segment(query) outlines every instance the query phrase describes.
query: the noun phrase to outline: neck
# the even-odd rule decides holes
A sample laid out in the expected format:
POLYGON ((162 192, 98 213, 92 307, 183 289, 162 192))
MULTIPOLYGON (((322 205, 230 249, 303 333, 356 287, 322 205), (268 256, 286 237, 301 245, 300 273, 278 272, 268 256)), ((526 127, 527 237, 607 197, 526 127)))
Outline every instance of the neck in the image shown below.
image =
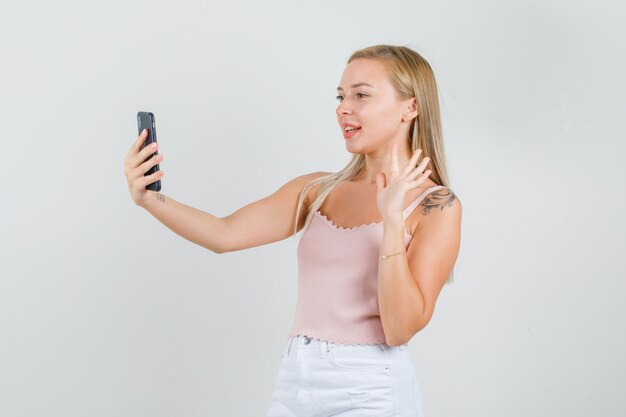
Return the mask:
MULTIPOLYGON (((363 183, 375 185, 376 183, 376 176, 381 171, 384 173, 388 183, 391 176, 391 148, 365 155, 365 167, 361 173, 354 178, 354 181, 364 182, 363 183)), ((398 163, 398 170, 401 171, 406 167, 411 157, 411 152, 407 143, 404 147, 398 147, 398 153, 397 157, 398 163)))

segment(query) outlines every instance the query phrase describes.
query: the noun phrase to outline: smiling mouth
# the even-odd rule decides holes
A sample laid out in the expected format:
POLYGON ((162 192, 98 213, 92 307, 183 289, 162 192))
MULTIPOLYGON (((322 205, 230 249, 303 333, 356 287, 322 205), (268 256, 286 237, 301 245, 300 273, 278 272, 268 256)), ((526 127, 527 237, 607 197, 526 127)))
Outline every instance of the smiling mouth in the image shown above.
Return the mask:
POLYGON ((343 131, 343 135, 345 139, 350 138, 358 133, 361 129, 359 127, 358 129, 346 130, 343 131))

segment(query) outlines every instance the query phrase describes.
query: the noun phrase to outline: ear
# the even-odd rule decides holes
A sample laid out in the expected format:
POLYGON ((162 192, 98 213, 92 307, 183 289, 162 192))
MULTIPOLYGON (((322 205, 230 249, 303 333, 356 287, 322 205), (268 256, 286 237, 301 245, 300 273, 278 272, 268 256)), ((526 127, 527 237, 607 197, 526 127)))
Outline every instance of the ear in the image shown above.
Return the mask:
POLYGON ((411 97, 408 101, 405 110, 403 114, 403 121, 410 121, 417 117, 418 113, 418 108, 415 97, 411 97))

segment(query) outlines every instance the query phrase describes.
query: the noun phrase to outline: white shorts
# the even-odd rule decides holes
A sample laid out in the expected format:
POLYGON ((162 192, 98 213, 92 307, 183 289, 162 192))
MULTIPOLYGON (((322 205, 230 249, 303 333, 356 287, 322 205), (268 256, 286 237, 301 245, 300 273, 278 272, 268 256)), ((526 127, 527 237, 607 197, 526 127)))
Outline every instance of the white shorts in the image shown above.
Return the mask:
POLYGON ((281 361, 275 384, 275 388, 266 417, 327 417, 331 416, 352 417, 374 416, 379 417, 423 417, 419 379, 406 344, 392 347, 386 344, 370 345, 343 345, 301 336, 294 336, 288 340, 281 361))

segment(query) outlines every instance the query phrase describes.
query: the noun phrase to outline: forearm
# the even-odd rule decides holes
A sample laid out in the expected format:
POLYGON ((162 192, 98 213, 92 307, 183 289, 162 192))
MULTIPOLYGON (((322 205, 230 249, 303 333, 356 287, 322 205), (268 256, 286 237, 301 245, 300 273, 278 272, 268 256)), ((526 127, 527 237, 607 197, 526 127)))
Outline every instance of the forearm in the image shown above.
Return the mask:
POLYGON ((141 205, 144 209, 154 216, 157 220, 174 232, 187 240, 197 244, 216 253, 222 253, 226 251, 228 246, 227 236, 228 238, 227 226, 223 219, 219 218, 208 213, 178 202, 166 196, 159 192, 149 192, 149 197, 147 202, 141 205))
MULTIPOLYGON (((406 254, 391 256, 385 260, 379 259, 378 280, 378 294, 379 308, 384 331, 389 344, 403 344, 417 332, 415 325, 422 322, 424 308, 424 301, 418 286, 410 271, 406 254)), ((383 224, 383 238, 381 244, 380 255, 389 255, 406 251, 406 246, 404 238, 404 222, 396 221, 383 224)))

